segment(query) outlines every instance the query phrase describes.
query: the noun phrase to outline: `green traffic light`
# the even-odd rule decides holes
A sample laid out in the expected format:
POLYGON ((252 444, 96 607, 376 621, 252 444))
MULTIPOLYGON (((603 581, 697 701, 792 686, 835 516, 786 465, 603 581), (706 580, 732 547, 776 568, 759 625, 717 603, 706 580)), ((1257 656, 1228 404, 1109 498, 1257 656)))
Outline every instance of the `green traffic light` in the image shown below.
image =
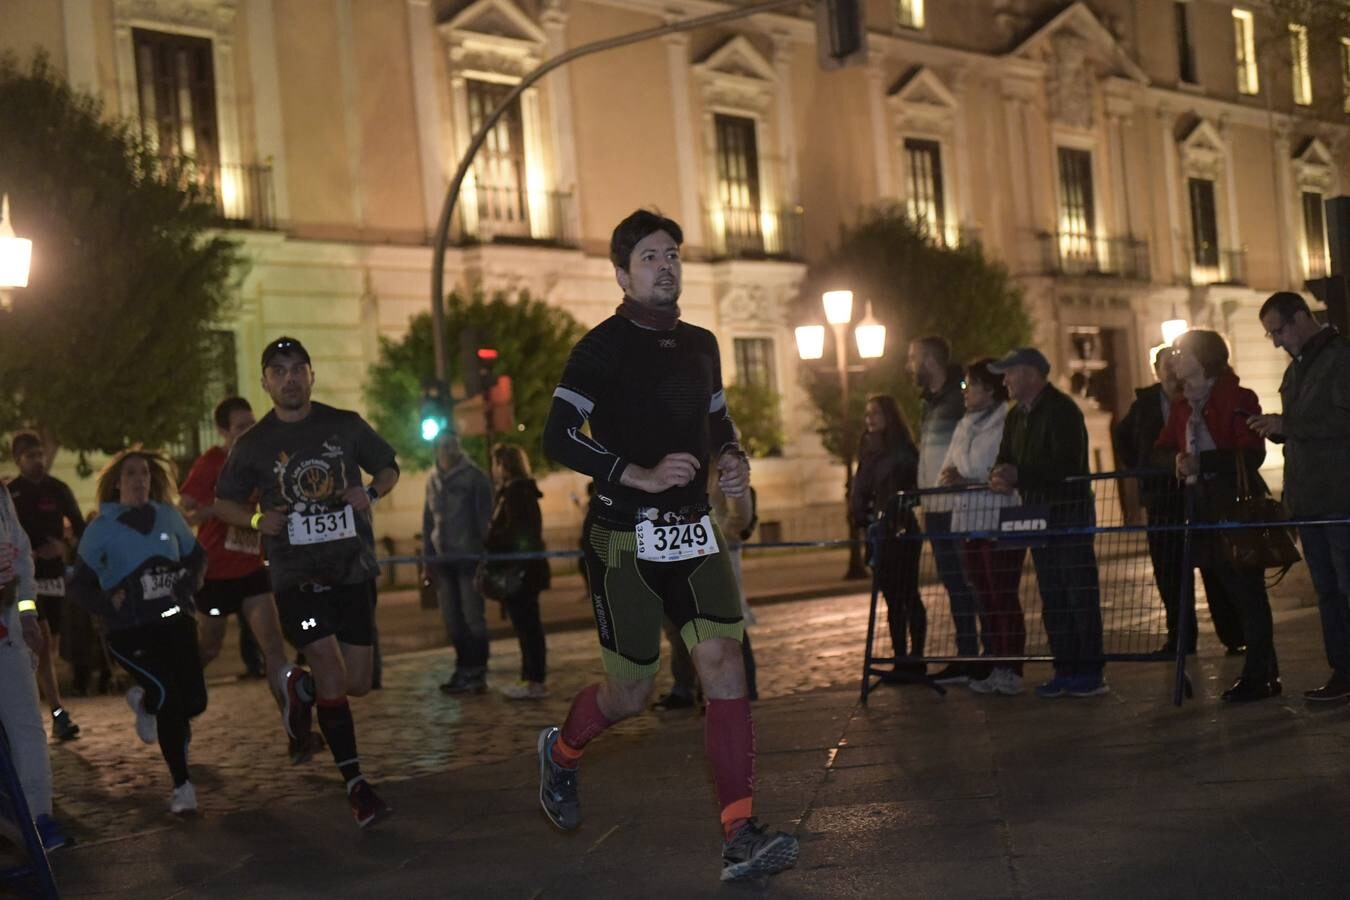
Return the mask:
POLYGON ((421 423, 421 432, 423 440, 430 442, 436 440, 444 427, 441 421, 434 417, 425 417, 421 423))

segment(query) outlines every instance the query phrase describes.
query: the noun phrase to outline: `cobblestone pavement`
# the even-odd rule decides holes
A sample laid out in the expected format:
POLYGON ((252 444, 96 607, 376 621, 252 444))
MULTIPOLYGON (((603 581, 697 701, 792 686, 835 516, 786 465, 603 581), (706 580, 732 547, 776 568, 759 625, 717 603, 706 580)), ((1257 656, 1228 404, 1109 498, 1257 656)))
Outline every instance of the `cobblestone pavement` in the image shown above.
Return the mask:
MULTIPOLYGON (((452 651, 443 649, 402 653, 385 660, 384 689, 352 701, 364 771, 378 784, 511 759, 531 750, 540 726, 562 721, 573 693, 602 674, 593 630, 578 629, 548 635, 551 698, 533 702, 507 700, 495 692, 464 698, 446 697, 437 687, 447 676, 452 651)), ((277 710, 261 681, 239 681, 231 673, 239 667, 231 646, 211 667, 209 708, 194 724, 191 764, 203 809, 207 814, 263 808, 270 804, 337 792, 341 781, 326 750, 299 768, 289 765, 277 710)), ((157 745, 143 745, 134 737, 131 712, 120 695, 69 701, 83 732, 78 741, 51 745, 57 812, 80 840, 93 841, 171 824, 166 808, 170 782, 157 745)), ((754 635, 761 700, 783 697, 829 686, 856 684, 860 675, 869 596, 852 592, 829 597, 758 606, 754 635)), ((515 680, 520 658, 513 638, 493 641, 490 682, 501 687, 515 680)), ((406 603, 399 609, 381 607, 382 622, 390 616, 401 633, 440 629, 438 616, 406 603)), ((1118 624, 1142 647, 1159 644, 1160 610, 1147 621, 1135 616, 1118 624)), ((646 715, 618 726, 618 732, 640 734, 661 727, 660 718, 646 715)), ((1306 589, 1306 579, 1293 574, 1282 590, 1284 606, 1297 606, 1290 598, 1306 589)), ((946 621, 945 598, 928 591, 930 622, 946 621)), ((1202 647, 1214 642, 1202 602, 1200 613, 1202 647)), ((1165 664, 1149 665, 1158 675, 1159 697, 1167 697, 1165 664)), ((874 652, 887 653, 883 614, 874 652)), ((669 684, 665 665, 657 681, 658 692, 669 684)))
MULTIPOLYGON (((384 689, 352 701, 364 769, 375 784, 512 758, 531 749, 541 725, 562 721, 573 693, 602 674, 594 633, 580 630, 548 635, 551 698, 536 702, 510 701, 493 692, 461 699, 444 696, 437 686, 446 677, 449 650, 411 652, 385 660, 384 689)), ((209 707, 194 723, 190 763, 204 813, 249 809, 340 790, 340 780, 327 751, 301 767, 289 766, 278 713, 262 682, 212 677, 209 707)), ((75 699, 70 704, 83 731, 79 741, 51 745, 57 812, 81 840, 90 841, 171 824, 166 811, 170 782, 157 745, 142 745, 133 734, 132 715, 121 696, 75 699)), ((859 674, 868 598, 860 595, 779 604, 763 608, 753 632, 759 665, 759 691, 765 699, 855 679, 859 674)), ((492 643, 491 683, 500 686, 514 682, 520 658, 514 640, 497 640, 492 643)), ((649 715, 619 726, 624 733, 643 733, 660 724, 649 715)), ((668 683, 664 672, 657 688, 668 683)))

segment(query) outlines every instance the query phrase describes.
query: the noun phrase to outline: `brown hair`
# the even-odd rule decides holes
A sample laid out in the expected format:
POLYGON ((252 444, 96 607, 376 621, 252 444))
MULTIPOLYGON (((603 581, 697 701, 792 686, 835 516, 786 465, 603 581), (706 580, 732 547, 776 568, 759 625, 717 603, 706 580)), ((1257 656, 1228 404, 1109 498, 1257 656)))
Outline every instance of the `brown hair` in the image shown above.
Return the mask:
POLYGON ((147 450, 139 446, 133 446, 116 454, 99 475, 96 488, 96 498, 99 503, 120 502, 120 479, 123 467, 127 460, 136 457, 143 459, 149 468, 150 478, 150 500, 169 504, 175 491, 175 467, 169 459, 158 452, 147 450))
POLYGON ((503 483, 518 479, 529 479, 531 475, 528 458, 520 447, 510 444, 498 443, 492 449, 491 458, 500 468, 503 475, 503 483))
POLYGON ((1194 329, 1187 332, 1178 338, 1174 345, 1179 350, 1184 350, 1193 355, 1200 364, 1206 377, 1215 377, 1229 368, 1229 348, 1223 337, 1212 330, 1194 329))

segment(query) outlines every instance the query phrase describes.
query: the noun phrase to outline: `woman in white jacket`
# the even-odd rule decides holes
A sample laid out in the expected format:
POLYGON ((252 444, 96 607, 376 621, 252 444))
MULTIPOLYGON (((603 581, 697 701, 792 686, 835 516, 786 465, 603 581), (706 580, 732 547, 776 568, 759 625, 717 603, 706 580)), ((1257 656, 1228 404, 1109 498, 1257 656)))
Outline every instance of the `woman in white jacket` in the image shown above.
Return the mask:
MULTIPOLYGON (((968 366, 963 384, 966 413, 957 425, 942 465, 940 485, 986 484, 999 451, 1008 410, 1009 395, 1001 377, 989 371, 990 359, 982 359, 968 366)), ((989 538, 967 538, 964 547, 966 571, 978 598, 982 644, 990 656, 1021 656, 1025 651, 1025 626, 1018 593, 1025 548, 1003 546, 989 538)), ((1015 493, 1001 494, 986 490, 973 490, 955 495, 951 531, 961 533, 998 531, 999 508, 1021 502, 1015 493)), ((969 687, 978 693, 1013 695, 1023 692, 1020 662, 997 664, 986 678, 970 681, 969 687)))
POLYGON ((28 806, 45 849, 53 850, 64 845, 67 839, 52 815, 52 780, 46 735, 40 710, 34 673, 42 639, 37 623, 36 587, 30 542, 20 523, 8 489, 0 486, 0 721, 8 738, 9 750, 28 806))

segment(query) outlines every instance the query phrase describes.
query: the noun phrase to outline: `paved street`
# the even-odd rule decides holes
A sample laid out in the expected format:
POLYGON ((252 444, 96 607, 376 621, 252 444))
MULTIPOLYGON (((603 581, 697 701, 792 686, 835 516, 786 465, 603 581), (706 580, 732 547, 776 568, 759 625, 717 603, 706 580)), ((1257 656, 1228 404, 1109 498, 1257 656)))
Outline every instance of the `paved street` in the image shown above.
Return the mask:
MULTIPOLYGON (((1110 696, 1085 702, 983 697, 955 688, 945 698, 917 687, 880 689, 866 708, 857 705, 856 683, 866 606, 861 594, 762 605, 755 634, 761 672, 757 814, 802 838, 801 863, 773 881, 773 896, 1072 897, 1343 896, 1350 860, 1343 850, 1350 754, 1350 711, 1307 709, 1297 692, 1324 676, 1315 609, 1298 605, 1308 588, 1300 570, 1276 591, 1276 631, 1288 695, 1246 708, 1222 708, 1216 698, 1241 663, 1222 656, 1204 624, 1195 702, 1179 710, 1169 705, 1170 665, 1112 665, 1110 696)), ((492 695, 455 701, 435 689, 445 673, 444 651, 406 653, 387 661, 384 691, 355 702, 364 766, 398 811, 394 820, 364 835, 352 826, 329 759, 294 770, 285 764, 275 714, 258 683, 214 676, 210 708, 195 728, 192 762, 204 813, 194 821, 174 821, 164 812, 169 784, 156 748, 136 744, 121 698, 80 701, 81 741, 53 748, 60 808, 82 842, 54 856, 59 882, 68 896, 169 897, 686 897, 759 890, 717 885, 719 838, 697 714, 650 715, 614 729, 589 750, 581 784, 588 820, 573 836, 553 833, 537 811, 533 740, 540 725, 560 720, 571 693, 599 672, 591 633, 570 631, 549 636, 554 698, 538 704, 516 704, 492 695)), ((508 683, 518 662, 512 640, 493 644, 493 680, 508 683)), ((432 628, 436 618, 406 602, 403 614, 432 628)), ((1035 663, 1029 681, 1049 667, 1035 663)))

